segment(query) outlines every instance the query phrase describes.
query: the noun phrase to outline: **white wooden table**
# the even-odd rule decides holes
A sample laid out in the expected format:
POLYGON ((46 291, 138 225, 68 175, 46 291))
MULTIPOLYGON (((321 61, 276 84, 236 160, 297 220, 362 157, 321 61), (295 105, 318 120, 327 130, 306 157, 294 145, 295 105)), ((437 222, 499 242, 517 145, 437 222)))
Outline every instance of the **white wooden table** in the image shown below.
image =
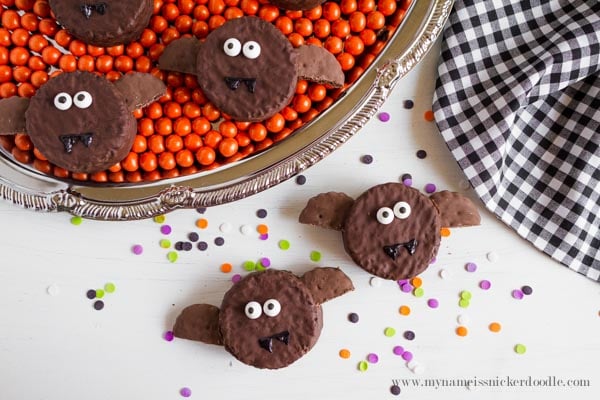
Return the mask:
POLYGON ((210 244, 207 251, 180 252, 177 263, 167 261, 167 251, 159 246, 160 225, 150 220, 122 223, 87 221, 76 227, 70 223, 70 215, 35 213, 0 201, 0 399, 59 399, 181 399, 180 389, 191 388, 191 399, 392 399, 392 380, 417 379, 399 383, 403 392, 397 398, 424 399, 538 399, 597 399, 600 392, 600 285, 556 263, 533 248, 485 210, 472 191, 463 189, 461 172, 432 124, 422 117, 431 105, 438 45, 416 69, 401 81, 382 109, 392 117, 386 124, 374 118, 354 139, 305 173, 308 183, 301 187, 292 180, 242 201, 209 209, 204 216, 210 224, 204 231, 194 227, 200 215, 194 210, 183 210, 167 215, 166 221, 174 230, 167 238, 174 243, 194 231, 210 244), (269 256, 273 267, 302 273, 317 265, 341 267, 352 279, 357 290, 324 305, 324 328, 319 341, 309 354, 284 370, 264 371, 241 364, 222 348, 184 340, 167 341, 162 338, 182 307, 199 301, 219 305, 234 272, 244 274, 241 263, 269 256), (421 189, 431 181, 440 189, 459 190, 476 200, 483 218, 481 227, 452 230, 451 236, 443 240, 436 263, 421 275, 425 294, 421 299, 400 291, 396 282, 386 281, 379 287, 370 286, 370 275, 358 268, 343 251, 340 233, 297 224, 298 214, 310 196, 333 189, 355 196, 374 184, 398 180, 403 173, 412 173, 414 185, 421 189), (519 387, 517 380, 529 378, 588 384, 592 387, 519 387), (104 296, 105 309, 96 312, 86 290, 101 288, 110 281, 116 285, 116 292, 104 296), (391 349, 398 344, 411 351, 424 372, 415 375, 391 349), (240 234, 240 226, 267 223, 271 233, 268 241, 240 234), (370 353, 377 353, 380 361, 361 373, 356 367, 370 353), (468 318, 469 335, 460 338, 455 332, 460 314, 468 318), (530 285, 535 292, 519 301, 511 297, 511 290, 530 285), (458 307, 459 293, 468 289, 473 296, 468 309, 458 307), (277 247, 278 239, 289 239, 292 248, 284 252, 277 247), (311 250, 319 250, 324 256, 318 264, 309 260, 311 250), (225 262, 233 264, 233 273, 222 274, 218 267, 225 262), (499 333, 489 332, 488 325, 495 320, 503 326, 499 333), (349 323, 346 316, 353 311, 361 317, 358 324, 349 323), (426 305, 429 298, 439 299, 440 307, 432 310, 426 305), (493 282, 487 292, 477 286, 483 278, 493 282), (519 355, 513 349, 518 342, 526 345, 527 353, 519 355), (413 309, 409 317, 398 314, 401 304, 413 309), (143 255, 134 255, 130 249, 137 243, 144 247, 143 255), (473 274, 465 270, 466 262, 475 262, 479 267, 473 274), (366 153, 375 157, 371 166, 359 162, 366 153), (337 356, 342 347, 351 350, 350 360, 337 356), (396 328, 396 336, 389 338, 382 333, 386 327, 396 328), (268 211, 267 219, 258 219, 255 212, 262 207, 268 211), (402 337, 405 329, 416 332, 413 342, 402 337), (222 248, 212 244, 217 235, 226 239, 222 248), (234 227, 230 233, 219 232, 222 222, 234 227), (435 383, 425 379, 438 379, 439 388, 413 386, 435 383), (412 111, 402 107, 407 98, 415 102, 412 111), (423 148, 428 158, 418 159, 414 153, 423 148), (438 275, 442 267, 450 275, 444 280, 438 275), (494 263, 487 259, 490 251, 499 257, 494 263), (478 380, 466 389, 466 380, 478 380))

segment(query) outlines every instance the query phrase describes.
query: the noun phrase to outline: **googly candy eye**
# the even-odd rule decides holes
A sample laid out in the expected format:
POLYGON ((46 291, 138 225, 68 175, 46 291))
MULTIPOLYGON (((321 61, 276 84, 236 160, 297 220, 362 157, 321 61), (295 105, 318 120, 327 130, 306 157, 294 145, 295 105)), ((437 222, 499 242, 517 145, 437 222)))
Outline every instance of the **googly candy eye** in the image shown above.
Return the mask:
POLYGON ((239 40, 235 38, 230 38, 225 41, 223 49, 226 55, 233 57, 239 55, 242 48, 241 44, 239 40))
POLYGON ((257 42, 253 41, 249 41, 244 43, 243 48, 243 53, 246 58, 251 59, 255 59, 260 56, 261 51, 261 47, 257 42))
POLYGON ((71 108, 73 101, 71 97, 68 93, 62 92, 57 94, 54 98, 54 106, 58 109, 62 111, 65 111, 71 108))
POLYGON ((393 221, 394 217, 394 212, 388 207, 381 207, 377 212, 376 217, 378 222, 385 225, 389 224, 393 221))
POLYGON ((245 312, 246 316, 250 319, 256 319, 260 317, 262 313, 262 309, 261 304, 255 301, 251 301, 246 304, 245 308, 245 312))
POLYGON ((400 219, 405 219, 409 217, 411 213, 411 209, 410 205, 406 202, 400 201, 402 202, 397 202, 394 206, 393 211, 395 216, 400 219))
POLYGON ((86 91, 81 91, 76 93, 73 99, 74 105, 81 109, 85 109, 91 106, 92 102, 92 97, 90 93, 86 91))
POLYGON ((265 314, 266 315, 270 317, 274 317, 278 315, 279 314, 281 310, 281 306, 278 300, 274 299, 269 299, 264 303, 263 310, 265 314))

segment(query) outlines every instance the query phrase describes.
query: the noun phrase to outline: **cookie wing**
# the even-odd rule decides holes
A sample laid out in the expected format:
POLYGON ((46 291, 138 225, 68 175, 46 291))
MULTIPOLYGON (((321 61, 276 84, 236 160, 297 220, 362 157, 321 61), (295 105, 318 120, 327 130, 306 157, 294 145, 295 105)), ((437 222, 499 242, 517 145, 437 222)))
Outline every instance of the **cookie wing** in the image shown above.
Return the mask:
POLYGON ((481 221, 481 217, 474 203, 467 197, 455 192, 445 191, 440 191, 430 196, 430 198, 434 203, 440 212, 441 216, 441 223, 442 227, 463 227, 480 225, 481 221))
POLYGON ((177 318, 173 330, 174 336, 181 338, 212 344, 219 345, 223 344, 221 335, 219 329, 219 314, 220 312, 218 307, 206 304, 195 304, 185 308, 177 318))
POLYGON ((327 301, 340 296, 350 291, 354 290, 353 284, 349 277, 338 268, 325 267, 323 268, 316 268, 304 274, 301 278, 303 282, 310 290, 317 304, 321 304, 327 301))
POLYGON ((173 41, 165 48, 161 56, 160 56, 158 65, 160 69, 196 75, 196 59, 201 43, 194 37, 185 37, 173 41))
POLYGON ((296 49, 298 54, 297 61, 297 66, 299 78, 329 85, 333 87, 342 87, 345 80, 344 74, 339 63, 333 54, 321 47, 310 45, 302 45, 296 49))
POLYGON ((134 72, 125 75, 114 83, 118 90, 122 93, 125 98, 126 103, 130 111, 143 107, 157 100, 166 93, 166 85, 159 79, 150 74, 144 73, 134 72))
POLYGON ((29 99, 16 96, 0 100, 0 135, 8 135, 25 132, 25 113, 29 105, 29 99))
POLYGON ((346 194, 337 192, 323 193, 311 198, 299 216, 299 223, 308 224, 330 229, 338 230, 342 230, 347 216, 354 202, 354 200, 346 194))

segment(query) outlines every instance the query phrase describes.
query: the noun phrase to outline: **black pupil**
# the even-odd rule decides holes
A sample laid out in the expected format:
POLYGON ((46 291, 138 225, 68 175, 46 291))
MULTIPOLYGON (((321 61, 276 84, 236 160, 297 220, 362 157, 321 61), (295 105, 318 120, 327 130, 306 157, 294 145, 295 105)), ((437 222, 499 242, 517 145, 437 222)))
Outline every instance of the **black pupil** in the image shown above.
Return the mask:
POLYGON ((267 305, 267 307, 269 310, 273 310, 274 308, 274 304, 271 303, 267 305))
POLYGON ((252 46, 251 44, 249 47, 250 50, 253 50, 254 48, 253 44, 252 46))
POLYGON ((389 213, 386 211, 385 210, 382 214, 382 215, 384 218, 388 217, 389 213))
POLYGON ((406 208, 404 207, 402 207, 399 209, 400 213, 404 214, 406 212, 406 208))
POLYGON ((77 97, 79 101, 83 101, 85 99, 85 95, 81 94, 77 97))
POLYGON ((233 49, 234 46, 233 43, 230 43, 227 45, 228 49, 233 49))
POLYGON ((62 97, 59 97, 58 101, 63 104, 66 103, 67 100, 65 96, 60 96, 62 97))
POLYGON ((253 314, 254 312, 254 308, 252 307, 251 306, 248 310, 249 314, 253 314))

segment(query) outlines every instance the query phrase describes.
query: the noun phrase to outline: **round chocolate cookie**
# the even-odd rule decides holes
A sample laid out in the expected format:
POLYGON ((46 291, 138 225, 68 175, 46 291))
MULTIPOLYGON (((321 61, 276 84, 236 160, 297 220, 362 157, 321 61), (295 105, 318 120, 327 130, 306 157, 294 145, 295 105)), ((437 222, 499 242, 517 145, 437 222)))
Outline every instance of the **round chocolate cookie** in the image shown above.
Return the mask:
POLYGON ((280 8, 288 10, 309 10, 317 6, 326 0, 270 0, 270 3, 280 8))
POLYGON ((129 43, 139 37, 148 24, 153 12, 154 5, 152 0, 105 0, 101 1, 61 0, 49 0, 49 4, 58 22, 72 35, 88 44, 106 47, 129 43))
POLYGON ((290 102, 295 90, 298 78, 296 62, 297 55, 288 39, 273 25, 257 17, 246 17, 231 20, 209 34, 198 50, 196 65, 198 81, 208 99, 220 109, 226 110, 233 119, 244 121, 260 121, 282 109, 290 102))
POLYGON ((225 294, 221 307, 219 324, 224 346, 232 354, 242 362, 260 368, 275 369, 285 367, 300 358, 314 346, 320 334, 323 324, 321 307, 314 298, 309 287, 299 278, 290 272, 277 270, 267 270, 263 272, 252 273, 236 284, 225 294))
POLYGON ((356 263, 368 272, 383 278, 396 280, 414 277, 427 268, 430 262, 437 253, 441 238, 440 234, 441 224, 440 213, 432 201, 417 190, 400 183, 387 183, 370 188, 357 199, 346 217, 343 233, 343 238, 345 249, 356 263))
POLYGON ((124 96, 115 85, 104 78, 88 72, 62 73, 51 79, 39 89, 31 99, 25 115, 27 132, 36 148, 55 165, 74 172, 95 172, 105 169, 122 160, 131 149, 137 128, 136 121, 128 107, 124 96))

